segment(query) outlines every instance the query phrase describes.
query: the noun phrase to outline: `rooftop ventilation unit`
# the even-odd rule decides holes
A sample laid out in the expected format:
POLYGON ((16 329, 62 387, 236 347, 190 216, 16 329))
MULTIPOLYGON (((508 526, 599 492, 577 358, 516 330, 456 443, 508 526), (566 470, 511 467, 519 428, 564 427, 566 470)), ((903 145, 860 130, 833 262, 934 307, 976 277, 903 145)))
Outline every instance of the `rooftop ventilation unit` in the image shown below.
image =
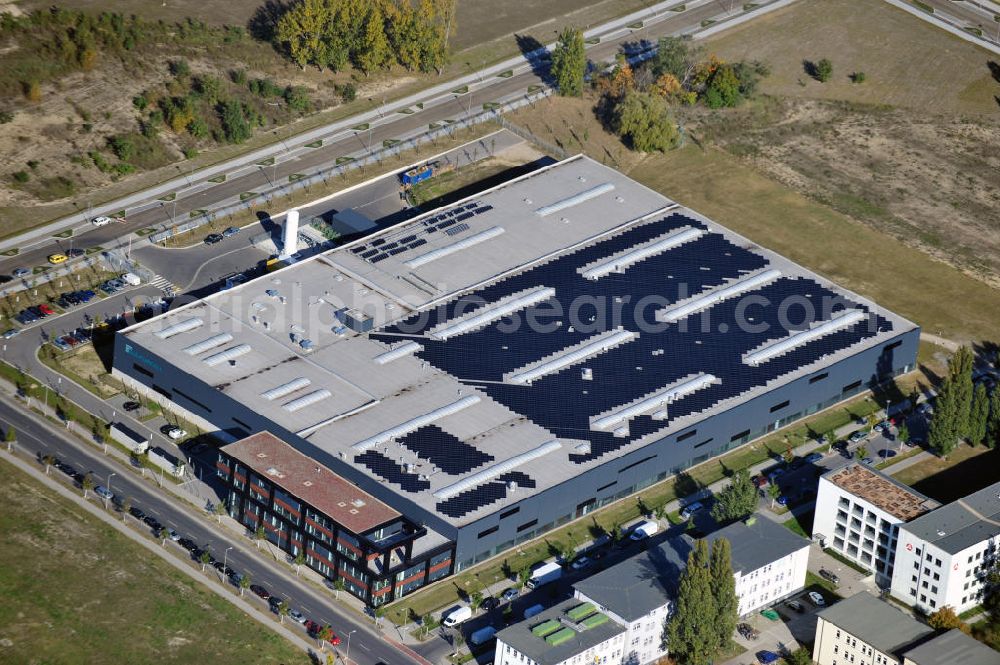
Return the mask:
POLYGON ((743 360, 745 364, 755 367, 776 357, 814 340, 843 328, 848 327, 866 319, 868 313, 858 309, 843 311, 831 319, 812 328, 794 333, 785 338, 769 343, 755 351, 744 354, 743 360))
POLYGON ((298 377, 286 383, 277 386, 261 393, 261 397, 270 401, 283 397, 303 388, 311 385, 311 380, 305 377, 298 377))
POLYGON ((612 332, 602 334, 578 347, 573 350, 569 350, 547 361, 530 368, 511 374, 507 382, 524 385, 549 374, 555 373, 572 365, 609 350, 617 345, 629 342, 636 338, 636 334, 630 331, 620 329, 612 332))
POLYGON ((289 412, 295 412, 331 396, 333 394, 327 389, 323 388, 311 392, 307 394, 283 404, 282 408, 289 412))
POLYGON ((251 346, 247 344, 242 344, 228 348, 223 351, 210 355, 202 360, 209 366, 215 366, 225 362, 229 361, 246 354, 251 351, 251 346))
POLYGON ((688 227, 677 231, 661 239, 645 245, 613 258, 600 262, 580 272, 585 279, 595 280, 614 272, 621 272, 632 265, 660 253, 696 239, 705 234, 705 230, 688 227))
POLYGON ((436 498, 445 500, 455 496, 468 489, 473 488, 485 482, 512 470, 517 467, 560 449, 561 445, 558 440, 550 440, 536 448, 501 462, 460 480, 433 493, 436 498))
POLYGON ((657 318, 667 323, 672 323, 699 311, 709 308, 722 301, 756 289, 772 282, 781 276, 781 272, 775 269, 771 269, 735 282, 727 286, 708 290, 686 302, 661 310, 657 318))
POLYGON ((535 210, 536 214, 543 217, 556 213, 568 208, 578 205, 603 194, 614 190, 615 186, 611 183, 604 183, 572 196, 539 208, 535 210))
POLYGON ((429 336, 442 341, 478 329, 521 309, 527 308, 554 297, 556 293, 552 287, 538 287, 524 294, 507 299, 503 299, 492 305, 486 305, 468 317, 459 319, 453 323, 447 323, 443 326, 431 331, 429 336))
POLYGON ((421 345, 413 341, 406 341, 374 357, 374 362, 380 365, 383 365, 403 357, 410 355, 424 349, 421 345))
POLYGON ((189 331, 204 325, 203 319, 196 317, 192 317, 170 325, 163 329, 153 334, 160 339, 166 339, 177 334, 189 331))
POLYGON ((435 421, 453 414, 480 402, 480 397, 476 395, 471 395, 462 398, 452 403, 411 419, 356 443, 351 447, 356 451, 363 452, 429 424, 435 421))
POLYGON ((653 410, 662 411, 662 408, 671 402, 710 385, 718 379, 713 375, 704 373, 686 380, 606 416, 596 419, 592 424, 593 428, 606 431, 618 428, 631 418, 653 410))
POLYGON ((406 261, 405 265, 411 269, 415 269, 421 266, 454 253, 496 237, 504 233, 504 227, 494 226, 449 245, 439 248, 418 256, 406 261))
POLYGON ((201 341, 184 348, 183 351, 189 355, 193 356, 216 347, 220 346, 233 340, 233 336, 229 333, 221 333, 212 336, 201 341))

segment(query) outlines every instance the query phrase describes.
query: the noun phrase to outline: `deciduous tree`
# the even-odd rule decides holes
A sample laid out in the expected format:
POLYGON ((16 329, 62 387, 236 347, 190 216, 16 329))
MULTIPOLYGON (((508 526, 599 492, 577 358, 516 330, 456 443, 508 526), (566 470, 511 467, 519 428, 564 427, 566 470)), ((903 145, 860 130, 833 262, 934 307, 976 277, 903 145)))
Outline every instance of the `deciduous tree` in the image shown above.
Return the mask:
POLYGON ((753 513, 757 506, 758 499, 757 494, 757 489, 753 484, 748 471, 744 468, 735 473, 726 487, 716 495, 716 499, 711 511, 712 516, 717 522, 726 523, 742 519, 753 513))
POLYGON ((586 66, 586 57, 582 30, 567 27, 561 33, 552 54, 551 74, 556 84, 559 95, 577 97, 583 93, 584 78, 586 66))
POLYGON ((363 30, 359 40, 357 64, 367 77, 372 72, 387 66, 392 58, 389 41, 386 35, 385 24, 385 18, 379 3, 372 3, 366 16, 363 30))
POLYGON ((674 148, 678 144, 680 136, 677 126, 666 102, 662 97, 648 93, 634 91, 629 93, 615 106, 613 114, 613 126, 617 134, 626 140, 634 150, 641 152, 664 151, 674 148))
POLYGON ((322 68, 325 59, 324 55, 328 48, 327 43, 329 36, 328 31, 332 17, 329 0, 302 0, 282 15, 277 24, 276 38, 287 50, 290 58, 303 69, 309 64, 314 64, 322 68))
POLYGON ((944 606, 929 616, 927 620, 928 625, 932 628, 940 630, 948 630, 956 628, 966 633, 970 632, 969 626, 958 617, 953 607, 949 606, 944 606))

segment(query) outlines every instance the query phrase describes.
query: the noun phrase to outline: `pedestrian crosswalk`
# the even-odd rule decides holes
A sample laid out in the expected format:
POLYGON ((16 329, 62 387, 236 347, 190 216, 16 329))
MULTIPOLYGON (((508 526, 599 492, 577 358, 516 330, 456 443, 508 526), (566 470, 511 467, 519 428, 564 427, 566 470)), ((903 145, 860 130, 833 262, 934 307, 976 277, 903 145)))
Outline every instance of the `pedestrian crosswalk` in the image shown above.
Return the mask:
POLYGON ((166 294, 171 295, 177 291, 177 287, 164 277, 160 275, 156 274, 152 280, 150 280, 149 284, 162 290, 166 294))

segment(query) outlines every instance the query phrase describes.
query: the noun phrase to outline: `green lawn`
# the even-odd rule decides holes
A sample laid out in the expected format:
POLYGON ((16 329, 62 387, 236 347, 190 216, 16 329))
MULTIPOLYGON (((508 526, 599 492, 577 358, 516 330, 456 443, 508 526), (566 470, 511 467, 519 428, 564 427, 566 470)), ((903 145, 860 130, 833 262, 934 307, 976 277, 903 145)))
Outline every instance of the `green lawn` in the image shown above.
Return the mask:
POLYGON ((985 487, 997 481, 1000 464, 1000 449, 991 450, 982 446, 974 447, 963 444, 956 447, 947 459, 932 457, 918 462, 894 475, 894 478, 943 503, 953 501, 985 487))
POLYGON ((0 462, 5 481, 0 488, 0 500, 5 509, 0 514, 0 594, 0 635, 5 641, 0 648, 0 660, 6 663, 205 663, 242 665, 246 663, 308 663, 307 656, 174 568, 5 462, 0 462))

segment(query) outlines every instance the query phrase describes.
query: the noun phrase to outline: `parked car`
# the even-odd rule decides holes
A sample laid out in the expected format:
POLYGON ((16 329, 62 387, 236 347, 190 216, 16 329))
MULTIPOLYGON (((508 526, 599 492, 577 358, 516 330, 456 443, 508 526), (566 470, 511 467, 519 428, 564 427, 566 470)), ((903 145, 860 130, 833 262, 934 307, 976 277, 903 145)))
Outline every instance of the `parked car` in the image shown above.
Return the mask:
POLYGON ((822 453, 815 452, 808 455, 804 458, 804 462, 811 464, 815 464, 822 461, 823 457, 822 453))
POLYGON ((135 411, 141 408, 141 403, 134 401, 128 401, 123 404, 123 409, 128 412, 135 411))
POLYGON ((62 253, 56 253, 48 255, 47 260, 52 264, 57 265, 63 263, 67 261, 69 257, 62 253))
POLYGON ((271 598, 271 595, 263 586, 255 584, 251 584, 249 588, 252 592, 263 600, 267 600, 271 598))
POLYGON ((835 585, 839 585, 840 583, 839 577, 834 573, 826 569, 822 569, 818 572, 820 576, 835 585))
POLYGON ((299 611, 295 609, 290 609, 288 613, 288 617, 297 623, 304 624, 306 620, 305 616, 299 611))
POLYGON ((20 329, 11 328, 3 333, 3 339, 8 340, 20 334, 20 329))
POLYGON ((755 654, 758 662, 762 665, 770 665, 777 662, 780 658, 777 653, 767 650, 761 650, 755 654))
POLYGON ((865 439, 867 435, 862 430, 858 430, 850 435, 849 439, 848 439, 850 443, 857 443, 865 439))
POLYGON ((206 244, 215 244, 223 240, 223 236, 217 233, 211 233, 205 237, 204 242, 206 244))
POLYGON ((697 512, 703 509, 705 507, 699 502, 695 501, 695 502, 689 504, 683 508, 680 512, 680 517, 685 520, 689 519, 697 512))
POLYGON ((509 602, 517 598, 519 594, 518 590, 512 587, 507 589, 501 594, 501 598, 505 601, 509 602))
POLYGON ((100 497, 106 500, 110 500, 114 498, 114 494, 107 488, 101 485, 99 485, 94 488, 94 493, 100 497))
POLYGON ((896 450, 887 449, 883 449, 879 451, 878 456, 884 459, 889 459, 896 456, 897 454, 896 450))
POLYGON ((231 226, 227 228, 222 232, 222 237, 227 238, 235 235, 240 233, 241 228, 231 226))
POLYGON ((176 440, 180 439, 187 435, 187 432, 183 429, 174 425, 167 424, 161 427, 160 431, 171 439, 176 440))
POLYGON ((571 564, 571 569, 579 571, 588 568, 593 564, 593 560, 586 556, 578 556, 571 564))
POLYGON ((179 538, 176 542, 183 548, 189 552, 193 552, 197 547, 196 543, 188 538, 179 538))
POLYGON ((303 622, 303 624, 309 636, 313 637, 321 631, 322 626, 316 622, 310 619, 308 619, 303 622))
POLYGON ((815 591, 810 591, 808 594, 810 601, 818 607, 822 607, 826 605, 825 600, 821 594, 815 591))
POLYGON ((16 278, 24 277, 31 274, 31 270, 23 267, 18 267, 20 268, 15 268, 12 272, 12 276, 16 278))
POLYGON ((491 596, 483 599, 481 604, 481 608, 485 611, 491 611, 499 607, 500 603, 499 599, 491 596))
POLYGON ((783 468, 776 468, 768 473, 767 476, 768 479, 773 485, 778 479, 786 474, 786 470, 783 468))
POLYGON ((144 512, 140 508, 133 506, 129 510, 129 514, 139 521, 143 520, 146 516, 144 512))
POLYGON ((66 251, 66 255, 70 258, 74 258, 82 256, 85 254, 85 250, 80 248, 71 248, 66 251))
POLYGON ((787 607, 793 610, 798 613, 802 613, 806 610, 800 601, 794 600, 789 600, 786 604, 787 607))
POLYGON ((92 225, 96 227, 100 227, 109 224, 113 221, 110 217, 106 216, 96 216, 91 221, 92 225))

